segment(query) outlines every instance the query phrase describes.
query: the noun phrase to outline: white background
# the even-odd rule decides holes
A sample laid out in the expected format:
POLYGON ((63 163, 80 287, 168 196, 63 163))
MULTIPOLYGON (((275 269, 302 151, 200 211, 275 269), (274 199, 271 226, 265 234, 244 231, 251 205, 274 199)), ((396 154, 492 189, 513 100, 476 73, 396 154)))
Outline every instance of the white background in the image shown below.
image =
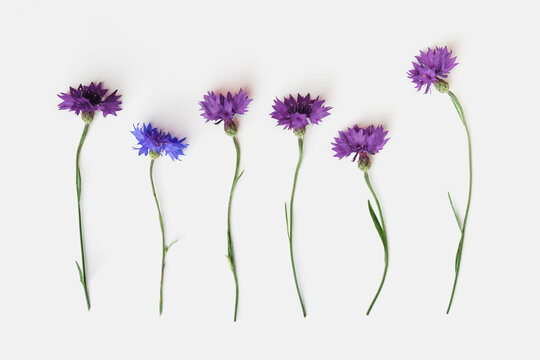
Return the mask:
POLYGON ((3 1, 0 14, 2 135, 0 278, 0 356, 4 359, 498 359, 538 359, 539 290, 538 169, 539 29, 534 1, 436 1, 355 2, 281 1, 121 2, 95 1, 3 1), (444 315, 453 279, 453 265, 459 234, 445 194, 450 189, 461 215, 465 207, 467 176, 465 133, 449 98, 436 92, 428 95, 417 93, 405 75, 417 50, 438 45, 450 45, 459 61, 448 82, 463 104, 470 126, 474 153, 474 190, 459 284, 452 313, 444 315), (83 196, 82 200, 92 311, 87 313, 74 261, 80 259, 76 209, 74 154, 84 123, 72 113, 57 110, 58 93, 91 81, 103 81, 105 86, 122 94, 123 110, 115 117, 96 116, 82 153, 83 196), (295 248, 299 278, 308 313, 306 320, 301 315, 290 266, 282 204, 289 196, 298 152, 294 135, 277 127, 269 116, 273 98, 297 92, 321 95, 334 110, 320 125, 308 128, 296 200, 295 248), (386 216, 391 255, 388 279, 371 316, 364 316, 383 271, 383 249, 367 212, 368 191, 355 164, 334 158, 330 143, 338 131, 354 124, 384 124, 392 139, 374 159, 370 174, 386 216), (243 174, 233 203, 233 232, 241 290, 238 322, 233 324, 234 283, 226 261, 226 204, 234 167, 234 146, 221 127, 205 124, 197 103, 207 90, 236 90, 243 86, 254 99, 239 125, 243 174), (132 124, 150 121, 191 143, 181 163, 163 157, 156 162, 155 176, 169 242, 180 239, 167 256, 164 314, 158 317, 160 231, 148 177, 149 160, 133 151, 132 124))

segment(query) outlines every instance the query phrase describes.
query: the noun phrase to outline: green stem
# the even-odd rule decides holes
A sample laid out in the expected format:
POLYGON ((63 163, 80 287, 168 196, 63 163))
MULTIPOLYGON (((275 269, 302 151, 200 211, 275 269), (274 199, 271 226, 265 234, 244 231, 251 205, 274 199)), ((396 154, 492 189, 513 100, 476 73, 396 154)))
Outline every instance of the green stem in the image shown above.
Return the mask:
POLYGON ((384 250, 384 259, 385 265, 383 275, 380 284, 376 293, 367 311, 366 315, 369 315, 383 287, 386 277, 388 268, 389 258, 388 248, 387 237, 383 214, 381 208, 378 198, 372 187, 367 170, 364 174, 364 178, 367 185, 372 195, 375 200, 378 210, 382 232, 380 235, 384 250))
POLYGON ((470 133, 465 118, 463 109, 457 97, 450 91, 447 91, 459 115, 466 132, 468 147, 469 174, 468 195, 466 209, 461 228, 461 234, 455 261, 455 276, 451 296, 446 313, 449 313, 452 305, 457 283, 460 267, 463 246, 468 216, 470 207, 472 188, 472 161, 471 142, 470 133))
POLYGON ((167 250, 165 240, 165 236, 163 222, 160 207, 156 193, 153 177, 153 168, 155 159, 152 159, 150 163, 150 178, 152 189, 153 194, 158 212, 159 220, 162 236, 162 255, 161 272, 160 287, 160 291, 159 310, 161 316, 163 307, 163 286, 165 263, 165 258, 167 250))
POLYGON ((386 230, 383 216, 380 204, 377 196, 375 192, 374 191, 369 178, 368 172, 364 172, 364 178, 367 185, 371 193, 375 200, 378 209, 379 215, 381 219, 381 223, 383 231, 384 231, 385 237, 384 241, 386 241, 386 230))
POLYGON ((239 170, 240 160, 240 149, 237 137, 232 135, 236 151, 236 162, 234 176, 231 188, 228 202, 227 221, 227 239, 228 253, 227 257, 231 270, 233 274, 235 285, 235 295, 234 318, 235 322, 237 318, 238 303, 239 293, 239 287, 234 255, 232 238, 231 231, 231 207, 233 195, 236 185, 239 179, 243 173, 238 174, 239 170))
POLYGON ((287 207, 285 203, 285 212, 286 218, 287 230, 289 241, 291 263, 297 292, 301 307, 302 311, 304 317, 306 317, 306 312, 302 297, 299 286, 295 266, 294 256, 293 249, 293 206, 296 187, 299 170, 302 162, 303 156, 303 137, 299 136, 298 141, 299 156, 298 161, 295 172, 291 196, 289 206, 289 213, 287 218, 287 207))
POLYGON ((80 238, 81 259, 82 271, 77 262, 77 264, 79 270, 80 280, 83 286, 87 305, 87 309, 90 310, 91 306, 89 296, 87 285, 86 269, 85 256, 82 223, 81 208, 80 204, 81 200, 81 177, 80 170, 79 161, 81 150, 88 132, 90 124, 86 122, 85 124, 76 153, 76 189, 77 193, 78 213, 79 232, 80 238))

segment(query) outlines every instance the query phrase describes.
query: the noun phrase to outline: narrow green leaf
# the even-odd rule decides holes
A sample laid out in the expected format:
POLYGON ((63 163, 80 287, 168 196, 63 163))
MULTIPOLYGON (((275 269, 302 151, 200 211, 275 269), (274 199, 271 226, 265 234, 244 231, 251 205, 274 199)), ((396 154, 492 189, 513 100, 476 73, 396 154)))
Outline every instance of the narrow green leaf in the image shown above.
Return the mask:
POLYGON ((375 213, 369 200, 368 201, 368 205, 369 211, 376 229, 382 241, 384 246, 386 246, 386 241, 383 230, 377 217, 375 213))
POLYGON ((76 265, 77 266, 80 277, 80 281, 83 285, 84 286, 85 284, 82 270, 80 266, 77 261, 75 261, 76 265))
POLYGON ((289 239, 290 241, 290 238, 289 223, 288 218, 287 203, 286 202, 284 203, 285 207, 285 216, 286 220, 287 234, 289 239))
POLYGON ((243 174, 245 170, 242 170, 238 177, 237 176, 237 181, 240 179, 243 174))
POLYGON ((461 260, 461 256, 463 244, 462 240, 461 240, 458 246, 458 249, 456 254, 455 265, 455 271, 458 272, 459 270, 461 260))
POLYGON ((453 103, 464 126, 467 126, 465 120, 464 112, 462 107, 459 101, 455 95, 450 91, 448 93, 453 103))
POLYGON ((229 265, 231 270, 234 271, 234 269, 232 261, 230 257, 231 256, 226 255, 227 261, 229 265))
POLYGON ((81 177, 80 170, 78 165, 77 163, 76 176, 76 187, 78 199, 80 199, 81 187, 81 177))
POLYGON ((450 193, 448 191, 448 198, 453 212, 457 223, 460 230, 461 232, 462 230, 462 225, 456 210, 453 203, 450 193))
POLYGON ((237 183, 243 174, 245 170, 242 170, 242 171, 235 180, 234 183, 233 187, 234 185, 235 187, 237 183))
POLYGON ((167 246, 166 246, 164 250, 164 254, 166 255, 172 246, 179 241, 178 239, 172 242, 167 246))

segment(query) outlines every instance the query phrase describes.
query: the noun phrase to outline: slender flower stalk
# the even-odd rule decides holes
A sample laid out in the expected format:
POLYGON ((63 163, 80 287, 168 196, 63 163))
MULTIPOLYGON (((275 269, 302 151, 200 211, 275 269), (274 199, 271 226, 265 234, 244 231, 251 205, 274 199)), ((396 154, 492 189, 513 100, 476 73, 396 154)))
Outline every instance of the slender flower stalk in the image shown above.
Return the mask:
POLYGON ((353 158, 353 162, 357 160, 359 169, 364 172, 364 180, 375 201, 378 212, 378 217, 368 199, 368 209, 375 227, 381 239, 384 251, 384 272, 380 284, 374 297, 365 315, 369 315, 384 285, 388 269, 389 259, 388 245, 386 228, 382 211, 379 200, 372 186, 368 172, 371 166, 371 161, 369 155, 373 155, 379 152, 389 140, 386 136, 388 132, 381 126, 375 128, 372 124, 366 128, 361 128, 357 125, 344 131, 340 131, 332 144, 335 152, 334 157, 341 159, 354 154, 353 158))
POLYGON ((466 226, 470 208, 472 188, 472 150, 470 133, 467 125, 462 107, 456 96, 451 91, 447 91, 459 115, 466 132, 468 148, 469 175, 467 205, 462 224, 453 204, 453 202, 450 194, 448 191, 448 196, 450 204, 458 225, 459 229, 461 233, 455 260, 455 276, 451 295, 446 313, 449 313, 452 305, 459 273, 466 226))
POLYGON ((81 114, 81 117, 85 125, 77 148, 75 164, 76 170, 76 186, 78 213, 79 237, 81 256, 81 264, 75 261, 79 274, 79 279, 83 287, 87 308, 89 311, 91 306, 88 288, 85 249, 82 226, 81 197, 82 184, 80 166, 80 156, 90 125, 94 118, 95 113, 99 111, 102 112, 103 116, 112 115, 116 116, 116 113, 121 110, 120 104, 123 102, 119 100, 121 96, 117 95, 117 90, 106 96, 108 90, 104 89, 101 82, 96 85, 93 82, 89 85, 79 85, 77 89, 73 88, 67 93, 62 93, 58 95, 63 101, 58 105, 60 110, 67 110, 72 111, 77 115, 81 114))
POLYGON ((162 216, 158 199, 156 193, 153 177, 153 168, 155 159, 160 156, 155 157, 155 155, 151 153, 150 172, 150 178, 152 190, 156 205, 158 213, 160 227, 162 235, 162 253, 161 272, 160 287, 159 310, 161 316, 163 308, 163 284, 165 264, 165 258, 167 250, 167 246, 166 246, 164 229, 162 216))
POLYGON ((231 227, 231 208, 234 191, 238 182, 244 171, 239 173, 240 159, 240 146, 236 135, 238 130, 235 118, 237 115, 246 114, 248 105, 253 100, 247 96, 247 92, 240 88, 239 93, 233 94, 229 92, 225 95, 212 92, 208 92, 199 103, 203 112, 201 115, 206 119, 206 122, 213 122, 217 125, 223 123, 225 133, 232 137, 236 152, 236 157, 235 170, 228 201, 227 214, 227 245, 228 253, 226 257, 234 279, 235 289, 234 316, 233 319, 236 323, 238 310, 239 292, 239 285, 235 260, 231 227))
POLYGON ((82 223, 81 204, 81 178, 79 162, 81 150, 87 135, 90 123, 85 123, 85 124, 77 150, 76 155, 76 187, 77 197, 78 215, 79 233, 80 243, 81 257, 82 269, 77 261, 75 262, 77 266, 79 272, 81 284, 83 286, 87 307, 89 311, 91 307, 88 291, 86 272, 86 267, 84 245, 82 223))
POLYGON ((238 141, 236 136, 232 136, 236 152, 236 162, 234 175, 232 183, 228 202, 227 219, 227 244, 228 252, 227 259, 232 272, 235 284, 235 294, 234 317, 234 321, 236 321, 238 308, 239 287, 234 254, 232 238, 231 231, 231 207, 233 196, 234 191, 237 183, 243 173, 243 170, 239 175, 240 155, 240 150, 238 141))
POLYGON ((310 123, 315 125, 320 123, 322 119, 329 115, 332 108, 324 105, 325 100, 320 100, 319 97, 312 99, 309 93, 304 97, 298 94, 296 99, 291 95, 282 101, 276 98, 273 107, 274 111, 269 115, 273 118, 277 120, 277 125, 282 126, 287 130, 292 130, 298 139, 299 156, 295 172, 292 190, 289 205, 285 202, 285 213, 286 227, 289 245, 291 264, 296 288, 303 316, 307 316, 299 285, 294 258, 293 243, 293 206, 299 170, 303 159, 303 150, 304 136, 306 132, 306 128, 310 123))
POLYGON ((457 111, 465 130, 467 138, 468 149, 469 174, 467 203, 465 214, 462 222, 456 210, 450 193, 448 191, 448 197, 452 211, 456 220, 460 233, 460 238, 455 259, 455 265, 454 269, 455 273, 451 294, 446 313, 449 314, 452 306, 459 274, 466 227, 470 208, 472 188, 472 149, 469 129, 465 119, 464 111, 458 99, 449 89, 449 85, 445 80, 450 72, 459 63, 456 63, 456 57, 452 57, 452 51, 448 51, 447 47, 441 48, 437 47, 433 50, 428 48, 427 52, 420 51, 420 55, 416 57, 417 62, 413 62, 413 69, 408 72, 409 77, 416 86, 419 92, 425 85, 427 94, 432 84, 439 92, 448 94, 457 111))
POLYGON ((139 155, 150 155, 151 160, 149 172, 152 191, 158 213, 158 217, 162 236, 162 251, 161 270, 159 294, 159 313, 162 314, 163 310, 163 289, 165 266, 165 261, 166 255, 169 250, 178 240, 172 242, 168 245, 166 244, 164 228, 162 215, 155 187, 153 175, 154 161, 162 155, 169 155, 172 160, 180 160, 179 156, 184 155, 184 150, 189 145, 184 142, 186 138, 180 139, 173 137, 168 133, 152 127, 150 123, 147 125, 144 123, 142 127, 134 126, 134 130, 130 132, 137 138, 139 147, 133 147, 139 151, 139 155))
POLYGON ((295 172, 294 177, 293 185, 289 205, 289 209, 287 209, 287 203, 285 203, 285 216, 287 229, 287 233, 289 241, 290 254, 291 262, 294 278, 296 289, 299 299, 302 311, 304 317, 306 317, 306 312, 301 293, 298 282, 294 258, 293 245, 293 206, 296 187, 299 170, 302 162, 303 156, 303 137, 299 135, 298 140, 299 155, 298 160, 295 172))
POLYGON ((380 284, 376 293, 365 315, 369 315, 383 287, 386 278, 388 267, 389 258, 387 236, 386 229, 382 212, 380 204, 377 196, 374 191, 370 182, 369 176, 367 171, 364 171, 364 177, 365 181, 372 195, 375 200, 378 210, 380 221, 378 220, 369 200, 368 201, 368 208, 374 224, 383 244, 384 252, 384 263, 385 263, 383 275, 380 284))

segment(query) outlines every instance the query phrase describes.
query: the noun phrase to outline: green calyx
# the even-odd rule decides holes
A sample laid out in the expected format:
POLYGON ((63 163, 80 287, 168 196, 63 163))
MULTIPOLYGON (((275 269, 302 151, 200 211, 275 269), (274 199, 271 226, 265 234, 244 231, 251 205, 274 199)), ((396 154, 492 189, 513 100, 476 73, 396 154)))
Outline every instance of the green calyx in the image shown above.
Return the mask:
POLYGON ((438 81, 434 83, 435 88, 441 93, 448 93, 449 89, 449 84, 445 81, 441 79, 438 79, 438 81))
POLYGON ((159 152, 153 151, 149 151, 150 156, 152 160, 154 160, 160 157, 161 154, 159 152))
POLYGON ((364 156, 359 156, 358 163, 358 168, 364 172, 367 173, 370 168, 371 164, 371 162, 368 156, 366 155, 364 156))
POLYGON ((90 112, 82 112, 81 117, 85 124, 90 124, 93 120, 94 116, 94 112, 92 111, 90 112))
POLYGON ((230 136, 235 136, 237 133, 238 128, 234 122, 230 122, 232 123, 228 126, 225 126, 225 133, 230 136))
POLYGON ((303 139, 306 131, 306 128, 304 127, 298 130, 294 129, 293 132, 298 138, 303 139))

